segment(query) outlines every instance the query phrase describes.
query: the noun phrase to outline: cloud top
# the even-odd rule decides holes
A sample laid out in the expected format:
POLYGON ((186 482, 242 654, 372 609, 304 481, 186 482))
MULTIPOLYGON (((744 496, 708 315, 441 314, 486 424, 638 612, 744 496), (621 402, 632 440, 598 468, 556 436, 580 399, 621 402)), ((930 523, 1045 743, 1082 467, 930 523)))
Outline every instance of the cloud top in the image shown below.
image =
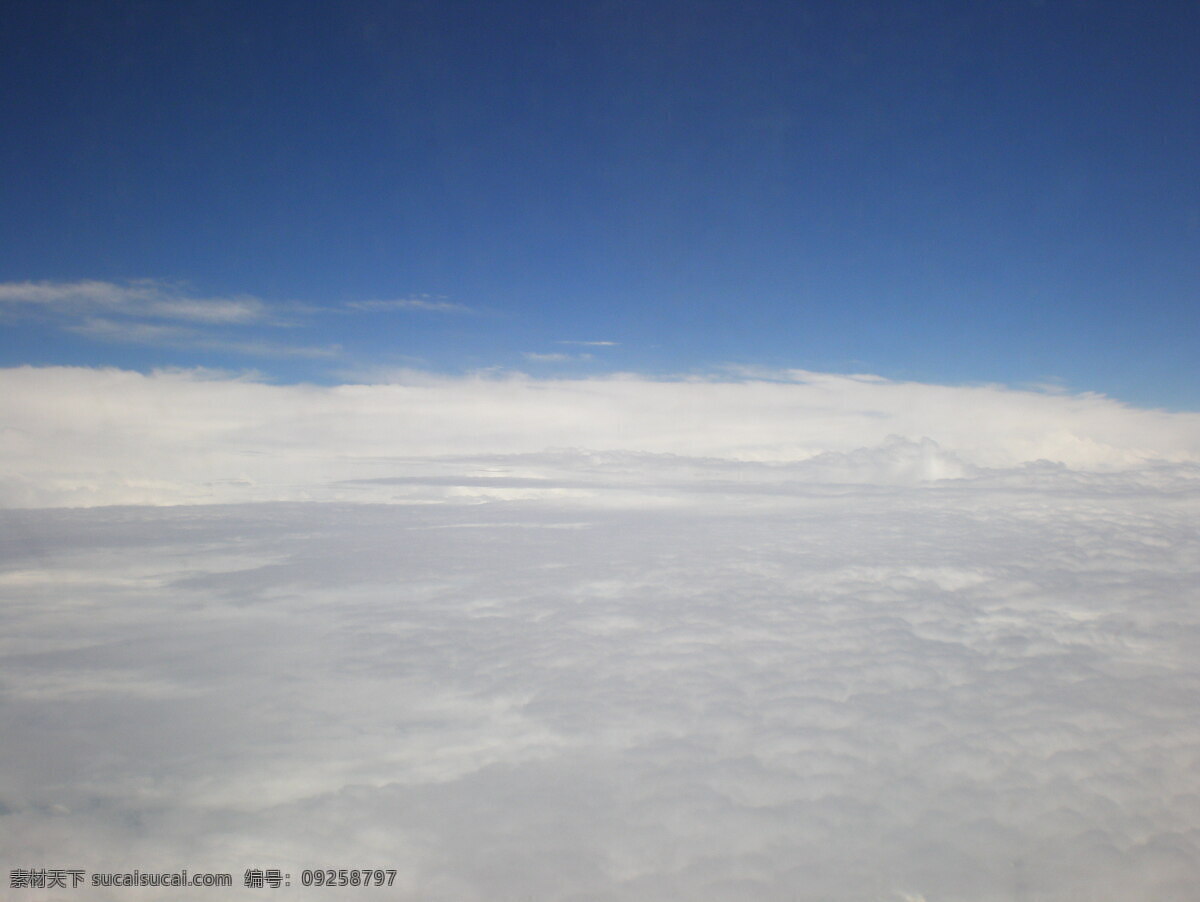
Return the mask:
MULTIPOLYGON (((1192 900, 1200 873, 1197 698, 1199 417, 1134 409, 1102 397, 799 372, 668 380, 400 373, 387 385, 273 385, 212 371, 0 370, 0 499, 0 521, 0 822, 4 870, 64 855, 90 871, 187 865, 192 871, 276 867, 292 873, 334 860, 395 869, 398 896, 451 902, 493 899, 720 900, 1192 900)), ((310 888, 316 902, 344 898, 344 890, 310 888)))
POLYGON ((973 477, 1047 461, 1073 473, 1160 472, 1153 467, 1200 465, 1200 414, 1136 409, 1099 395, 1048 394, 995 386, 944 386, 800 371, 765 378, 657 380, 628 375, 581 379, 539 379, 519 374, 449 377, 403 372, 390 384, 322 386, 278 385, 184 371, 141 373, 110 369, 23 367, 0 371, 0 456, 6 473, 2 499, 6 505, 157 503, 333 497, 334 487, 353 480, 442 473, 445 460, 473 455, 481 460, 522 458, 529 465, 499 464, 507 476, 539 476, 534 462, 564 449, 594 461, 667 459, 756 464, 807 482, 901 483, 973 477))
MULTIPOLYGON (((1084 479, 1072 487, 848 487, 727 504, 718 493, 684 509, 665 506, 584 506, 568 495, 486 504, 283 504, 0 512, 3 543, 0 714, 0 864, 6 870, 70 854, 71 866, 103 871, 158 867, 235 872, 254 865, 291 871, 335 862, 398 869, 393 898, 470 902, 496 899, 823 902, 1194 900, 1200 869, 1197 693, 1200 689, 1197 494, 1101 490, 1084 479)), ((590 466, 646 474, 633 458, 610 453, 590 466)), ((655 475, 720 466, 720 461, 662 461, 655 475)), ((308 888, 305 899, 342 900, 346 890, 308 888)), ((148 902, 206 897, 145 889, 148 902)), ((87 898, 123 902, 120 890, 87 898)))

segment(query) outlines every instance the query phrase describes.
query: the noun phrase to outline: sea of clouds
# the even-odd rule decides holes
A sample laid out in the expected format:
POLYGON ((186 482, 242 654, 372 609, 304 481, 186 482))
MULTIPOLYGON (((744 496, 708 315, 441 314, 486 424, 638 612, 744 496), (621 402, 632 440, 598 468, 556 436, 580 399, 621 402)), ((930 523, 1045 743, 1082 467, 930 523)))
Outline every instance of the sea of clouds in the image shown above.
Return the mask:
POLYGON ((274 893, 310 899, 495 900, 860 900, 937 902, 1195 900, 1200 872, 1200 414, 1139 410, 1098 395, 890 382, 873 376, 740 372, 696 379, 394 376, 387 384, 281 386, 214 373, 23 368, 0 371, 0 876, 15 868, 230 871, 239 889, 11 891, 16 899, 137 900, 255 898, 274 893), (329 891, 298 886, 303 868, 395 868, 394 887, 329 891), (245 868, 277 868, 293 877, 289 890, 240 889, 245 868))

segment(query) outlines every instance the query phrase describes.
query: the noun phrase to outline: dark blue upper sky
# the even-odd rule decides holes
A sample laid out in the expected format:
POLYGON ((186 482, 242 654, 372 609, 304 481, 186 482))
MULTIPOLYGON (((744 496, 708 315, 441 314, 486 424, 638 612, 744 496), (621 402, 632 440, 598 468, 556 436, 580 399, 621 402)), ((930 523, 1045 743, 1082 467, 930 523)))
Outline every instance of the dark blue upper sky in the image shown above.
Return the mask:
POLYGON ((450 370, 497 366, 549 373, 706 371, 725 363, 861 372, 932 381, 1054 382, 1152 405, 1200 408, 1200 4, 1175 2, 475 2, 8 2, 3 8, 0 260, 0 362, 231 366, 320 381, 378 365, 450 370), (182 303, 218 304, 233 298, 245 314, 180 313, 182 303))

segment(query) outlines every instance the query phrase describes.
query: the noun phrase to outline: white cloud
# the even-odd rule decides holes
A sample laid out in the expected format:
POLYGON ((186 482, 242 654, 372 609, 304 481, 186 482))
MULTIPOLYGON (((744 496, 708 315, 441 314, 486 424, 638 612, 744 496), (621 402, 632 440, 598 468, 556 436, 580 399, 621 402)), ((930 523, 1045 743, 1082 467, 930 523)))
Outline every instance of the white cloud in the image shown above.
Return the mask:
POLYGON ((337 344, 318 346, 290 344, 259 340, 247 340, 243 341, 214 338, 206 338, 191 342, 191 346, 205 349, 230 352, 257 357, 267 357, 317 359, 337 358, 342 352, 342 346, 337 344))
POLYGON ((353 301, 346 303, 345 307, 352 310, 373 312, 410 311, 444 313, 469 313, 472 309, 465 305, 426 295, 416 297, 387 300, 371 300, 353 301))
POLYGON ((197 330, 172 323, 158 323, 127 320, 118 321, 109 318, 89 316, 79 322, 66 326, 67 331, 100 340, 136 344, 171 345, 182 345, 194 341, 198 336, 197 330))
POLYGON ((340 354, 341 346, 306 346, 258 340, 240 340, 220 337, 208 332, 181 325, 88 317, 81 322, 67 327, 68 331, 98 340, 128 344, 139 344, 163 347, 200 349, 262 357, 331 358, 340 354))
POLYGON ((590 354, 569 354, 557 352, 548 352, 544 353, 534 352, 523 352, 524 359, 536 363, 549 363, 590 360, 593 356, 590 354))
POLYGON ((1187 479, 1200 460, 1200 414, 1141 410, 1095 395, 1051 395, 992 386, 961 387, 889 382, 876 378, 794 373, 791 381, 656 381, 634 376, 581 379, 535 379, 520 375, 453 378, 399 371, 391 384, 334 386, 272 385, 168 371, 149 375, 117 370, 24 367, 0 371, 0 454, 2 503, 31 506, 396 497, 399 491, 348 487, 346 481, 394 476, 398 460, 407 460, 408 476, 446 475, 464 454, 495 463, 497 476, 552 476, 575 482, 586 469, 597 493, 648 466, 661 476, 655 455, 671 455, 680 462, 679 479, 704 481, 710 492, 732 481, 760 492, 770 483, 873 483, 892 485, 951 478, 1021 481, 1090 480, 1123 472, 1135 482, 1187 479), (545 452, 574 448, 574 456, 545 464, 545 452), (1064 472, 1028 467, 1039 460, 1062 463, 1064 472))
POLYGON ((156 280, 137 280, 121 284, 96 280, 83 280, 74 282, 31 281, 0 283, 0 306, 36 308, 63 314, 82 315, 101 313, 209 324, 242 324, 263 320, 267 314, 266 305, 259 299, 242 295, 227 297, 195 297, 177 285, 156 280))
MULTIPOLYGON (((1193 709, 1200 686, 1200 416, 1133 409, 1100 396, 894 383, 876 377, 797 373, 742 379, 443 377, 409 371, 387 385, 277 386, 211 371, 156 372, 27 367, 0 371, 0 690, 0 871, 29 866, 216 871, 278 866, 296 882, 303 867, 396 868, 391 897, 430 900, 957 900, 1191 900, 1200 875, 1200 734, 1193 709)), ((147 902, 211 896, 144 889, 147 902)), ((345 892, 307 888, 313 902, 345 898, 345 892)), ((119 902, 126 891, 88 891, 95 902, 119 902)))
POLYGON ((40 314, 62 330, 104 342, 211 351, 262 357, 330 358, 341 354, 338 346, 309 346, 248 336, 244 327, 281 327, 293 324, 276 316, 282 308, 293 314, 315 312, 295 304, 274 307, 250 296, 196 297, 177 285, 155 280, 137 280, 122 284, 91 280, 74 282, 20 282, 0 283, 0 311, 40 314))
MULTIPOLYGON (((139 279, 120 283, 99 280, 57 281, 29 281, 0 283, 0 310, 36 310, 66 316, 113 315, 178 321, 206 325, 271 324, 272 311, 285 310, 290 313, 319 313, 323 308, 299 304, 271 305, 256 297, 245 295, 206 297, 197 295, 180 284, 154 279, 139 279)), ((421 295, 402 299, 350 301, 342 309, 379 312, 403 310, 446 313, 472 312, 466 305, 450 302, 439 296, 421 295)))
POLYGON ((608 347, 617 346, 618 342, 601 340, 595 341, 584 341, 562 340, 557 342, 559 344, 598 347, 608 347))
POLYGON ((253 322, 263 319, 266 315, 265 305, 256 299, 241 298, 237 299, 209 298, 205 299, 185 298, 177 298, 150 305, 145 309, 145 314, 169 319, 175 319, 207 324, 240 324, 253 322))
MULTIPOLYGON (((93 872, 151 868, 230 871, 277 866, 297 879, 306 866, 396 868, 392 897, 431 900, 894 900, 1190 900, 1200 874, 1200 775, 1196 774, 1200 556, 1195 489, 1140 487, 1124 477, 1119 492, 1083 478, 1056 483, 810 484, 808 490, 727 500, 696 474, 763 483, 769 464, 575 452, 543 455, 540 467, 579 468, 584 483, 606 469, 629 490, 619 503, 580 503, 578 498, 410 505, 282 504, 0 512, 0 736, 0 868, 65 861, 93 872), (649 505, 654 485, 673 484, 692 499, 686 507, 649 505)), ((495 458, 457 461, 457 476, 482 481, 495 458)), ((210 896, 142 890, 148 902, 210 896)), ((302 890, 314 902, 345 898, 345 891, 302 890)), ((128 891, 91 891, 89 900, 118 902, 128 891)), ((895 440, 895 460, 915 451, 895 440)))

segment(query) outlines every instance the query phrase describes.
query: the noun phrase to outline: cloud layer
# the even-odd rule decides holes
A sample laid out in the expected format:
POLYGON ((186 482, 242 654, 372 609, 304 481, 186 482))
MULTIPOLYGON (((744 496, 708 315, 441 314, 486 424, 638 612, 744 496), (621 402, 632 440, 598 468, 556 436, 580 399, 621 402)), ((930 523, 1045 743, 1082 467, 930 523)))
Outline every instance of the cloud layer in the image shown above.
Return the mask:
POLYGON ((254 500, 390 500, 398 492, 364 480, 458 476, 588 481, 618 487, 650 454, 678 457, 671 481, 906 483, 951 478, 1000 478, 1001 472, 1024 468, 1014 479, 1045 480, 1048 466, 1095 475, 1126 471, 1136 480, 1189 479, 1200 459, 1200 414, 1133 409, 1103 396, 1051 394, 992 386, 957 387, 892 382, 875 377, 792 372, 772 379, 658 381, 632 376, 583 379, 534 379, 522 376, 446 378, 403 372, 392 385, 278 386, 205 372, 159 372, 25 367, 0 371, 0 459, 4 464, 0 503, 10 506, 197 503, 254 500))
MULTIPOLYGON (((688 506, 580 505, 574 498, 410 505, 280 504, 5 512, 0 779, 1 865, 230 871, 254 867, 384 867, 400 872, 389 898, 432 900, 895 900, 1191 900, 1200 872, 1200 747, 1197 492, 1058 490, 973 486, 810 491, 734 504, 707 494, 688 506)), ((306 889, 314 901, 343 896, 306 889)))
MULTIPOLYGON (((888 382, 868 375, 775 374, 770 380, 444 378, 412 373, 389 385, 275 386, 215 373, 22 368, 0 372, 0 867, 85 867, 89 872, 281 868, 294 887, 315 902, 344 898, 345 890, 299 889, 303 868, 395 868, 387 898, 421 900, 1191 901, 1200 882, 1200 466, 1197 415, 1135 410, 1101 397, 888 382)), ((211 897, 212 890, 137 890, 148 902, 211 897)), ((119 902, 130 890, 76 890, 80 899, 119 902)))

